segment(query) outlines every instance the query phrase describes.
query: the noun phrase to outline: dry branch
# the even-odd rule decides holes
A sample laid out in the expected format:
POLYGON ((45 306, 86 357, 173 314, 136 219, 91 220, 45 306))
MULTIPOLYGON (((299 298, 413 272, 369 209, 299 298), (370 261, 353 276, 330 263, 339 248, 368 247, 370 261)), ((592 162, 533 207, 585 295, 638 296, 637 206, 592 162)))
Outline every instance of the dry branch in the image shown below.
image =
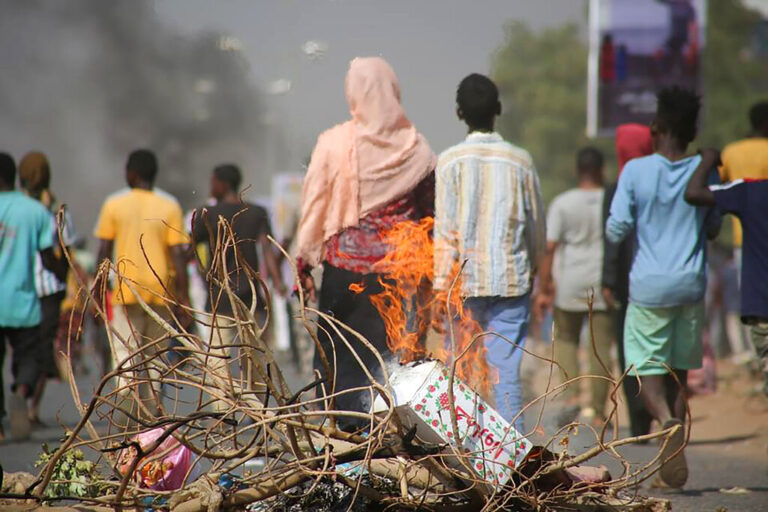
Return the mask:
MULTIPOLYGON (((356 496, 405 509, 459 510, 468 506, 490 510, 504 509, 512 502, 532 508, 547 508, 585 492, 568 486, 541 486, 564 470, 605 453, 620 459, 616 447, 660 437, 666 444, 672 430, 634 438, 606 440, 607 431, 595 432, 595 446, 578 456, 539 460, 532 471, 521 470, 505 488, 480 492, 487 484, 472 471, 461 445, 448 447, 420 446, 400 423, 388 378, 381 383, 364 367, 370 383, 365 389, 373 396, 380 395, 388 408, 378 415, 333 409, 336 397, 353 390, 335 390, 329 381, 315 377, 292 390, 269 344, 263 338, 266 327, 256 314, 256 288, 267 289, 256 271, 243 264, 236 270, 249 275, 255 301, 245 305, 230 287, 225 250, 238 250, 231 227, 222 219, 216 219, 217 232, 209 225, 213 250, 207 276, 233 305, 232 316, 186 308, 164 295, 162 311, 139 298, 139 306, 163 333, 159 338, 145 340, 101 379, 92 396, 85 405, 70 374, 70 387, 81 418, 22 497, 44 502, 61 458, 69 449, 88 448, 101 455, 97 462, 105 477, 113 481, 114 494, 94 498, 68 497, 93 506, 133 507, 148 495, 167 499, 175 494, 186 499, 168 502, 176 512, 208 511, 213 502, 220 510, 237 509, 308 485, 307 494, 329 479, 353 488, 356 496), (189 449, 206 474, 196 480, 188 473, 183 489, 173 492, 148 489, 135 475, 148 461, 163 459, 155 450, 167 436, 189 449), (349 473, 348 462, 357 466, 373 477, 393 483, 394 494, 363 484, 358 474, 349 473), (365 419, 369 426, 362 435, 337 430, 336 419, 347 416, 365 419), (125 473, 115 471, 115 453, 134 445, 138 453, 125 473), (163 438, 147 446, 138 445, 134 436, 153 428, 164 428, 163 438), (226 325, 237 332, 236 342, 221 347, 216 331, 226 325), (156 391, 161 386, 174 391, 174 397, 156 393, 140 401, 142 386, 156 391), (214 476, 240 475, 231 489, 220 487, 214 476), (182 386, 194 394, 194 408, 184 404, 177 391, 182 386), (444 454, 462 460, 462 469, 444 464, 444 454), (167 340, 176 339, 181 360, 174 360, 167 340), (119 414, 128 418, 127 427, 118 428, 111 419, 119 414), (263 462, 259 470, 246 470, 245 463, 256 458, 263 462), (174 311, 196 319, 191 325, 179 321, 174 311), (107 429, 97 426, 99 418, 111 421, 107 429), (195 327, 206 327, 211 333, 204 338, 195 327)), ((316 331, 319 317, 356 356, 359 350, 371 350, 386 372, 385 358, 364 337, 327 314, 308 307, 300 290, 298 317, 319 349, 316 331)), ((615 480, 599 485, 603 496, 608 489, 619 490, 654 473, 655 460, 635 471, 628 469, 615 480)), ((106 329, 111 344, 128 343, 108 323, 102 290, 94 290, 88 299, 106 329)), ((146 291, 137 283, 127 281, 114 265, 101 264, 96 283, 105 283, 110 273, 123 280, 133 292, 146 291)), ((450 419, 454 440, 461 438, 451 386, 450 419)), ((482 332, 452 362, 450 384, 454 380, 460 358, 482 336, 496 335, 482 332)), ((616 391, 625 375, 612 381, 612 420, 616 414, 616 391)), ((563 386, 548 387, 534 402, 545 401, 563 386)), ((334 354, 320 354, 328 375, 334 354)), ((546 359, 551 375, 554 363, 546 359)))

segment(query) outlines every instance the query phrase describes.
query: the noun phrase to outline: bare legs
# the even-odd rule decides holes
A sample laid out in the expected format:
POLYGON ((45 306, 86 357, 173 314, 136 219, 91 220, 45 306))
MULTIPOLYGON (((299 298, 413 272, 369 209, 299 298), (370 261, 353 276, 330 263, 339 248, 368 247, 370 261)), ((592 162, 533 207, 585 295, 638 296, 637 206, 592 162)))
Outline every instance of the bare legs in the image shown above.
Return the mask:
POLYGON ((46 375, 42 375, 37 382, 34 391, 31 401, 29 412, 29 416, 30 422, 34 425, 40 425, 41 423, 39 417, 39 408, 46 385, 47 377, 46 375))
POLYGON ((685 385, 688 371, 682 370, 674 370, 674 375, 655 375, 641 376, 641 385, 640 396, 648 412, 662 425, 671 419, 677 419, 684 423, 685 417, 686 394, 685 385))
POLYGON ((687 372, 683 370, 674 370, 674 375, 655 375, 641 376, 641 398, 650 414, 660 422, 663 429, 679 426, 677 430, 666 442, 661 454, 662 464, 659 476, 664 485, 674 488, 680 488, 686 483, 688 476, 687 465, 683 451, 685 440, 685 433, 682 427, 685 419, 686 399, 685 387, 687 372))

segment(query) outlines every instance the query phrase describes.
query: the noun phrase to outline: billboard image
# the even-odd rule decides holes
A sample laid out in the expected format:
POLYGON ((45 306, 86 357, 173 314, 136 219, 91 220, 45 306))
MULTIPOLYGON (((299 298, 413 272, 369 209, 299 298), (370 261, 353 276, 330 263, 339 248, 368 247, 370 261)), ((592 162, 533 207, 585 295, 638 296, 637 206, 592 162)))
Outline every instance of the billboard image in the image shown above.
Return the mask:
POLYGON ((656 92, 663 87, 674 85, 699 90, 701 70, 700 57, 704 43, 706 8, 706 0, 598 0, 592 2, 591 16, 597 16, 591 23, 591 58, 594 65, 590 67, 591 94, 596 95, 595 101, 589 102, 596 111, 592 113, 596 126, 590 127, 590 135, 612 133, 616 126, 629 122, 649 123, 653 119, 656 92))

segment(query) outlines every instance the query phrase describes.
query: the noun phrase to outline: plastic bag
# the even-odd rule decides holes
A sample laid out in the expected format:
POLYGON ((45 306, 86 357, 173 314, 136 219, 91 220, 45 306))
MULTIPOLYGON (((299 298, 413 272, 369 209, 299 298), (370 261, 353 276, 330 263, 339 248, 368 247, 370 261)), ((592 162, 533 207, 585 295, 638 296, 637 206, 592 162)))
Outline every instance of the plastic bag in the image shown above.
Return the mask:
MULTIPOLYGON (((141 487, 159 491, 169 491, 181 488, 191 468, 193 459, 192 452, 172 436, 168 436, 156 449, 146 455, 137 466, 136 477, 141 487)), ((134 438, 145 451, 165 432, 163 428, 156 428, 139 434, 134 438)), ((137 454, 136 447, 128 447, 121 452, 118 462, 118 469, 122 475, 127 471, 137 454)), ((192 481, 191 475, 187 480, 192 481)))

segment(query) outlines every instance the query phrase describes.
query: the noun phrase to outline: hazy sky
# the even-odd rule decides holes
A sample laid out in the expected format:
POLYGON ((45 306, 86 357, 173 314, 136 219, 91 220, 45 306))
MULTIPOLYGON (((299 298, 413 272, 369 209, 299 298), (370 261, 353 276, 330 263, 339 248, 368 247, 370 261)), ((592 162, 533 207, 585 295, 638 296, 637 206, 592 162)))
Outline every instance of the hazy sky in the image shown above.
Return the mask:
MULTIPOLYGON (((463 137, 463 130, 453 114, 455 88, 461 78, 472 72, 488 73, 492 54, 504 42, 504 25, 511 20, 524 20, 536 29, 571 22, 585 26, 586 9, 584 0, 310 0, 165 0, 157 0, 157 11, 163 20, 183 31, 217 30, 242 40, 255 85, 266 90, 271 82, 282 79, 291 81, 291 90, 283 95, 271 95, 266 100, 271 116, 278 120, 289 154, 289 167, 303 160, 309 153, 316 137, 321 131, 346 118, 348 113, 343 90, 344 77, 349 60, 356 56, 381 55, 391 62, 400 79, 404 103, 409 116, 438 152, 463 137), (302 50, 302 45, 311 39, 325 42, 328 46, 325 56, 312 60, 302 50)), ((266 154, 265 165, 273 160, 266 154)))

